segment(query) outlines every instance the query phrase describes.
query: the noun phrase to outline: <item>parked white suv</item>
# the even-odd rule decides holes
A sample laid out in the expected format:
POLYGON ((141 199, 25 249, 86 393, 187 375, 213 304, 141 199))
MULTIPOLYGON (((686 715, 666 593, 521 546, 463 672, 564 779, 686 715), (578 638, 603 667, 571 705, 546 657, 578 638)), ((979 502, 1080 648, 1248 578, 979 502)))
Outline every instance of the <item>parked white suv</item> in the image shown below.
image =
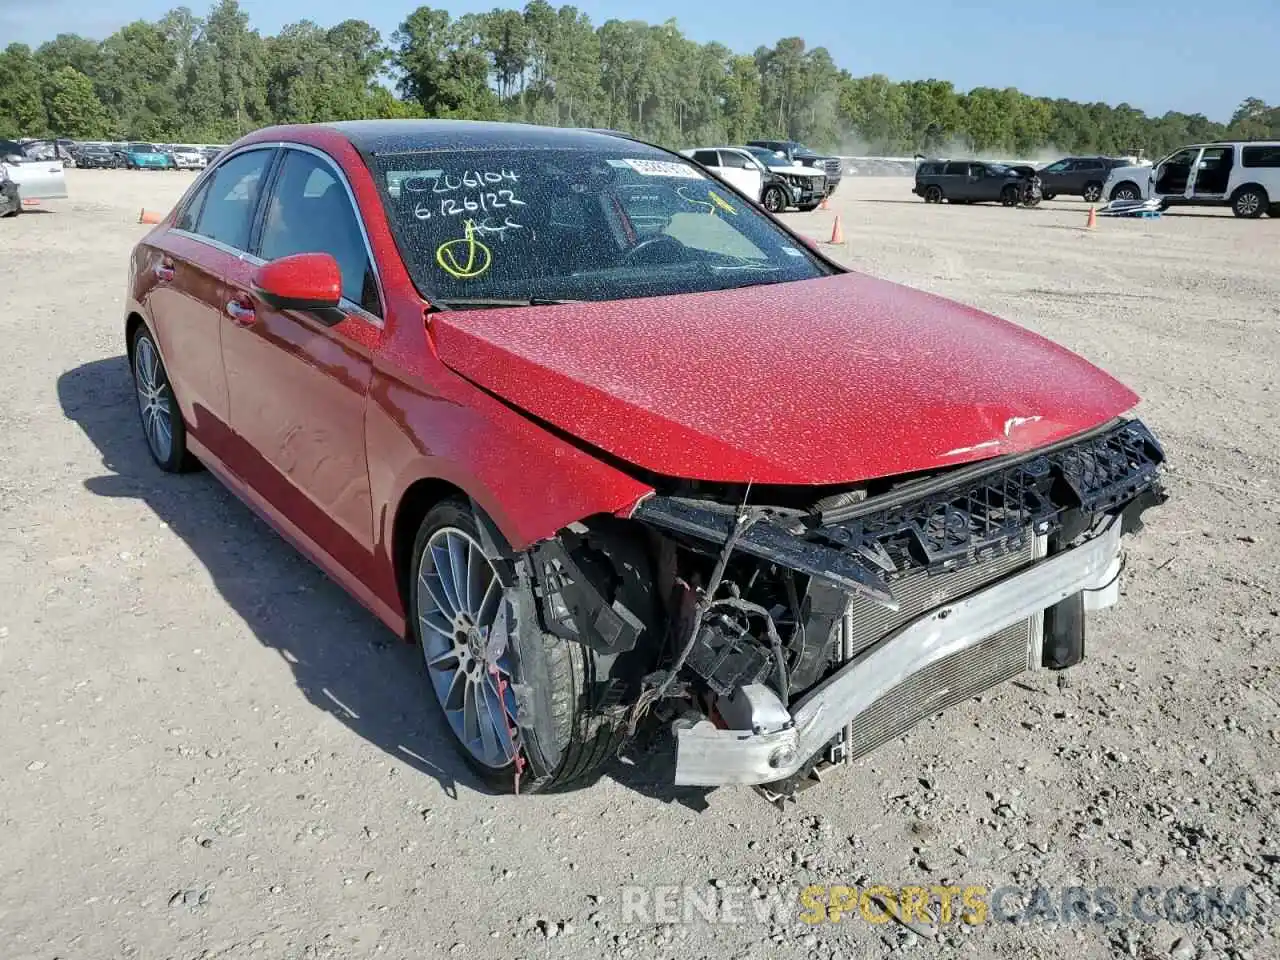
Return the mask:
POLYGON ((1103 188, 1103 196, 1109 200, 1143 200, 1155 197, 1163 201, 1163 205, 1207 205, 1230 206, 1237 217, 1256 218, 1267 212, 1280 218, 1280 141, 1223 141, 1184 147, 1153 165, 1118 167, 1112 170, 1103 188))

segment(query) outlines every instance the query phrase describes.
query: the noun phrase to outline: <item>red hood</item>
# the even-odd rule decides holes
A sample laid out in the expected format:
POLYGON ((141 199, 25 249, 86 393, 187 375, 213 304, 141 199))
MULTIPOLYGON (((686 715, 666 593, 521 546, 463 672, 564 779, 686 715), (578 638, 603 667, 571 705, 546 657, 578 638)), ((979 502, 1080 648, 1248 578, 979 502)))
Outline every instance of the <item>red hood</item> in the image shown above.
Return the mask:
POLYGON ((816 280, 700 294, 598 303, 437 313, 430 318, 440 358, 452 369, 531 414, 630 464, 663 475, 712 481, 793 484, 845 483, 935 468, 1031 449, 1096 426, 1132 407, 1138 399, 1130 390, 1080 357, 1018 326, 948 300, 858 273, 816 280))

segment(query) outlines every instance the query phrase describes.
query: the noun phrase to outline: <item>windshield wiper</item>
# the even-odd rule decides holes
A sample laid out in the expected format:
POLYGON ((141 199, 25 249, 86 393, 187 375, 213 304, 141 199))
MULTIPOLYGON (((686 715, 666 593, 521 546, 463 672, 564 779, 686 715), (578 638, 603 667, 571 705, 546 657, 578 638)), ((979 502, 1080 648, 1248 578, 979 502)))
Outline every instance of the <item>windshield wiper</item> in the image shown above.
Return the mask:
POLYGON ((554 305, 584 302, 576 299, 562 299, 534 297, 522 299, 512 298, 507 299, 495 298, 441 298, 431 302, 431 309, 472 309, 554 305))

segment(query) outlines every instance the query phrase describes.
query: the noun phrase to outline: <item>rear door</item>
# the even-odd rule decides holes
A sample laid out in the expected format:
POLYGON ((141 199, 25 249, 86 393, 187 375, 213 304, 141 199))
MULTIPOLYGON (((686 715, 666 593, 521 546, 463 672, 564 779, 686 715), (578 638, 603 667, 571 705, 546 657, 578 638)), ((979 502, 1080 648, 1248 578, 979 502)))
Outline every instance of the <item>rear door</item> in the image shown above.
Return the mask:
POLYGON ((53 160, 31 161, 5 165, 9 178, 18 185, 20 197, 24 201, 33 201, 66 198, 67 194, 64 169, 61 160, 53 160))
POLYGON ((364 408, 375 353, 383 334, 383 307, 376 271, 352 194, 340 168, 329 156, 308 147, 284 147, 260 219, 253 250, 231 274, 222 333, 222 355, 227 377, 232 426, 244 445, 243 475, 256 492, 355 576, 368 575, 373 551, 373 522, 364 439, 364 408), (337 260, 343 276, 343 320, 329 326, 311 312, 274 310, 254 294, 251 275, 260 263, 303 252, 327 252, 337 260))
POLYGON ((138 251, 148 262, 139 264, 139 274, 148 274, 154 283, 146 303, 175 394, 191 434, 232 470, 237 469, 221 350, 227 278, 237 271, 249 249, 250 233, 266 176, 276 152, 272 147, 245 150, 229 157, 208 174, 182 207, 173 228, 159 232, 138 251))
POLYGON ((962 162, 951 161, 946 163, 938 180, 945 197, 949 199, 972 199, 972 192, 969 180, 969 164, 962 162))

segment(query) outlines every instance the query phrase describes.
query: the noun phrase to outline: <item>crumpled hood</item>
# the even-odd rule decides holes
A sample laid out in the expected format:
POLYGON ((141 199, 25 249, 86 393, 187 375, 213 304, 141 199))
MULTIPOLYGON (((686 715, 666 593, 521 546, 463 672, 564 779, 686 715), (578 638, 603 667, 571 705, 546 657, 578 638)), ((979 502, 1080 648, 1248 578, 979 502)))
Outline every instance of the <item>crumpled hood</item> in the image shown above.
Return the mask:
POLYGON ((815 280, 671 297, 510 309, 451 311, 431 315, 432 336, 444 364, 511 404, 624 462, 661 475, 711 481, 798 484, 848 483, 953 465, 1030 449, 1085 431, 1133 407, 1138 397, 1120 383, 1073 353, 1007 321, 921 291, 853 273, 815 280))

